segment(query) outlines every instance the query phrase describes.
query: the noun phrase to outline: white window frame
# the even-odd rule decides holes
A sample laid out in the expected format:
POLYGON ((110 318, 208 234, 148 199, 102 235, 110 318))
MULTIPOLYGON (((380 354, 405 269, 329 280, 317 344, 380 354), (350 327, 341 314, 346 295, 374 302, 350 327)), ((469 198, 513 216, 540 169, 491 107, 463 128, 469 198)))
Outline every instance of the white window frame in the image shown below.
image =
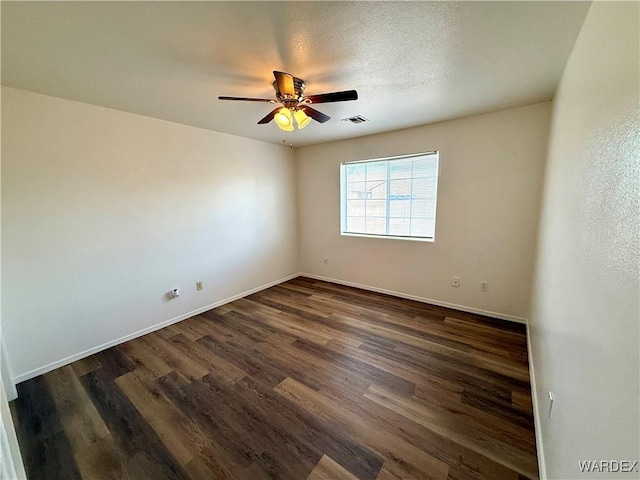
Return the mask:
MULTIPOLYGON (((439 151, 432 151, 403 155, 362 160, 341 162, 340 167, 340 232, 341 236, 360 237, 416 241, 427 242, 435 242, 435 238, 438 184, 440 175, 439 151), (434 191, 434 227, 433 236, 423 236, 376 234, 368 233, 350 232, 346 231, 347 205, 347 195, 346 166, 355 164, 379 162, 385 161, 404 160, 423 156, 435 156, 437 174, 434 191)), ((388 223, 389 217, 389 207, 390 195, 387 193, 387 199, 386 218, 388 223)))

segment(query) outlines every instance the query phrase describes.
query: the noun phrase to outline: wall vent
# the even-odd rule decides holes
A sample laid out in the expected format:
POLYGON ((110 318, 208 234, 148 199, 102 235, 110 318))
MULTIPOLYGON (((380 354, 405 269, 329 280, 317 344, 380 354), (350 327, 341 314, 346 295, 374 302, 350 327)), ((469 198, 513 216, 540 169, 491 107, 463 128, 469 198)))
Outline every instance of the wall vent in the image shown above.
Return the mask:
POLYGON ((369 121, 369 120, 364 117, 360 115, 356 115, 356 116, 345 118, 341 120, 344 121, 354 124, 358 124, 363 123, 369 121))

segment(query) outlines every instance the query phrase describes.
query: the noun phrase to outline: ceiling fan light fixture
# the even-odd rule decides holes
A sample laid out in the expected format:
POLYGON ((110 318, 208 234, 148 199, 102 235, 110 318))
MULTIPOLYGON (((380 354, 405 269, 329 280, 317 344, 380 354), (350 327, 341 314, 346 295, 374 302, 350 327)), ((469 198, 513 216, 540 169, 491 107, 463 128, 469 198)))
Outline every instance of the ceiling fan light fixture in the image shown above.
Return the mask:
POLYGON ((299 109, 295 111, 294 116, 296 120, 298 127, 300 130, 307 126, 309 124, 311 120, 302 109, 299 109))
POLYGON ((274 119, 277 125, 281 130, 286 131, 294 131, 293 122, 293 117, 291 112, 287 107, 283 107, 275 114, 274 119))
POLYGON ((276 99, 222 96, 218 96, 219 100, 247 101, 256 102, 279 103, 283 107, 276 107, 264 117, 257 122, 257 124, 268 124, 273 120, 281 130, 290 132, 294 130, 294 118, 298 129, 303 129, 313 120, 320 123, 324 123, 330 120, 329 116, 311 107, 311 104, 315 104, 350 101, 359 99, 356 90, 350 90, 318 94, 309 96, 304 95, 306 85, 303 80, 285 72, 273 71, 275 79, 273 86, 275 90, 276 99))

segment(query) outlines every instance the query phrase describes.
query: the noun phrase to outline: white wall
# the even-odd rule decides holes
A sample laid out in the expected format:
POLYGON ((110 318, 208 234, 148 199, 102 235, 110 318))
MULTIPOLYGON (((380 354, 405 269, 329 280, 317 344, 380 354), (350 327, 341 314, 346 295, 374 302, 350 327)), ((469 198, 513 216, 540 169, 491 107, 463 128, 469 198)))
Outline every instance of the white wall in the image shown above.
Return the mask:
POLYGON ((113 110, 2 87, 2 321, 13 372, 21 381, 64 359, 290 275, 297 271, 295 163, 291 149, 113 110), (181 290, 181 298, 170 300, 164 295, 175 286, 181 290), (195 281, 203 281, 204 291, 195 292, 195 281))
POLYGON ((303 272, 493 313, 522 320, 528 315, 533 259, 541 189, 549 126, 550 104, 545 103, 383 134, 297 149, 298 179, 300 268, 303 272), (440 164, 435 243, 398 240, 340 236, 339 199, 339 162, 427 151, 440 150, 440 164), (458 289, 450 286, 452 276, 460 276, 461 285, 458 289), (479 291, 482 280, 489 281, 489 292, 479 291), (325 257, 329 257, 329 265, 322 263, 325 257))
POLYGON ((545 462, 548 478, 639 478, 640 474, 605 473, 580 474, 578 460, 640 460, 639 348, 640 308, 639 274, 640 258, 640 163, 638 103, 639 97, 639 3, 594 2, 591 7, 564 73, 555 97, 542 211, 530 329, 545 462), (555 394, 552 419, 547 418, 548 390, 555 394))

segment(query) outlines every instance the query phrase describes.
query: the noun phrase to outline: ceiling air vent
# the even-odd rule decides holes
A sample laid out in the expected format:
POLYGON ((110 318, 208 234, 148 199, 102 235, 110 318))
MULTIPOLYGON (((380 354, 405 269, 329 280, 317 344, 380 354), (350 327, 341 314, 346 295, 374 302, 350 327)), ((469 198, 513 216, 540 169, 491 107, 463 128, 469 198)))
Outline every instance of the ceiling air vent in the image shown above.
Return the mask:
POLYGON ((345 121, 354 124, 358 124, 363 123, 368 121, 369 120, 360 115, 358 115, 351 117, 342 119, 342 121, 345 121))

